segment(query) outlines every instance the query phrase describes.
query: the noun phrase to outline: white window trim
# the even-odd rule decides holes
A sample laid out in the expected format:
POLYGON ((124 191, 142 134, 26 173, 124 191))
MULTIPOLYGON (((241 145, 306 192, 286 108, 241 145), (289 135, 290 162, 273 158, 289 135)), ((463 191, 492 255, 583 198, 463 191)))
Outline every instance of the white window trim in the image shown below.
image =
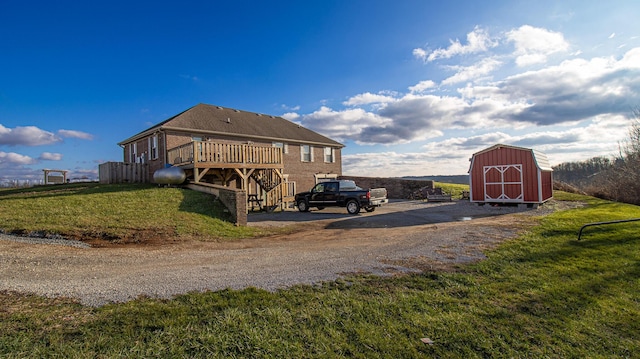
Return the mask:
POLYGON ((301 161, 307 163, 314 162, 313 150, 313 146, 309 145, 300 145, 301 161), (307 161, 305 159, 305 154, 304 150, 305 146, 308 146, 309 150, 309 159, 311 160, 307 161))
POLYGON ((335 163, 335 149, 330 147, 324 147, 323 152, 323 158, 325 163, 335 163), (331 155, 330 161, 327 161, 327 149, 330 149, 331 152, 330 157, 331 155))
POLYGON ((135 142, 131 144, 130 151, 130 162, 132 163, 136 163, 137 161, 137 142, 135 142))
POLYGON ((150 160, 154 160, 158 159, 159 155, 158 154, 158 137, 159 136, 155 135, 153 136, 148 138, 148 149, 149 147, 148 158, 150 160))

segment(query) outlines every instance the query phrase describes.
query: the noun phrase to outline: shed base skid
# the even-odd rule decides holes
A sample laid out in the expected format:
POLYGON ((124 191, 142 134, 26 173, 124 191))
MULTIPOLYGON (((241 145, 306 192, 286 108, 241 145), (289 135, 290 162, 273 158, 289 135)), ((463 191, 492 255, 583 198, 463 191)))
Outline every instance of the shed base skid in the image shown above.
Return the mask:
POLYGON ((541 205, 545 203, 516 203, 494 202, 471 202, 473 203, 477 203, 479 207, 480 206, 484 206, 486 204, 494 206, 516 207, 516 206, 520 208, 521 207, 532 208, 536 209, 541 205))

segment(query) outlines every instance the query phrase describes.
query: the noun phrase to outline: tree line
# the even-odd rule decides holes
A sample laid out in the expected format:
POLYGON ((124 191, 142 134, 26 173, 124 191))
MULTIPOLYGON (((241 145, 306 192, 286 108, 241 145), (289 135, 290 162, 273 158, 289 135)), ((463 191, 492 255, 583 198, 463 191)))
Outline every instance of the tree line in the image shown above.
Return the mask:
POLYGON ((640 107, 634 109, 629 130, 628 137, 620 143, 620 152, 612 158, 600 156, 581 162, 569 162, 560 164, 554 167, 554 187, 557 189, 582 192, 599 198, 640 205, 640 107))

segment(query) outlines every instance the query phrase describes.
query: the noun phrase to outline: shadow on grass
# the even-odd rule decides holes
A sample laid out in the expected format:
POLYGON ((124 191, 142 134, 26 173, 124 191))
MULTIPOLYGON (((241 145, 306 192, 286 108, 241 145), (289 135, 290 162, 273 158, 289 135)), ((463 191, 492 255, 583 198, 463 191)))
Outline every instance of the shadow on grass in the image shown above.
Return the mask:
POLYGON ((179 208, 180 211, 193 213, 219 219, 226 222, 232 222, 232 216, 221 201, 212 195, 187 189, 182 189, 183 198, 179 208))
MULTIPOLYGON (((576 237, 534 240, 514 243, 508 246, 503 254, 479 265, 493 269, 488 285, 493 288, 487 292, 496 295, 495 302, 504 304, 498 308, 487 308, 485 320, 492 321, 504 316, 508 320, 521 322, 524 334, 528 331, 535 332, 537 327, 560 333, 567 333, 567 337, 580 342, 581 349, 585 352, 618 352, 623 357, 631 355, 633 346, 606 348, 608 337, 625 343, 634 342, 640 329, 638 320, 637 301, 639 289, 635 284, 640 276, 640 241, 627 235, 608 235, 602 234, 589 241, 577 241, 576 237), (630 309, 620 311, 620 306, 630 309), (506 299, 499 299, 503 292, 506 299), (581 327, 575 328, 578 322, 581 327)), ((543 347, 547 345, 543 339, 539 344, 543 347)), ((572 346, 568 343, 566 350, 572 346)))

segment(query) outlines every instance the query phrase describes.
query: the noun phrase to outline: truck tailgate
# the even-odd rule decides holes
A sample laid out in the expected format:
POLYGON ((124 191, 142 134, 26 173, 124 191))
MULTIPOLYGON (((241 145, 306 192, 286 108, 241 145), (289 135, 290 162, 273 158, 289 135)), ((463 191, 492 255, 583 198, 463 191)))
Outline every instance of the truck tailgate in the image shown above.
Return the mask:
POLYGON ((386 188, 373 188, 375 189, 370 189, 371 200, 378 199, 386 199, 387 195, 387 191, 386 188))

